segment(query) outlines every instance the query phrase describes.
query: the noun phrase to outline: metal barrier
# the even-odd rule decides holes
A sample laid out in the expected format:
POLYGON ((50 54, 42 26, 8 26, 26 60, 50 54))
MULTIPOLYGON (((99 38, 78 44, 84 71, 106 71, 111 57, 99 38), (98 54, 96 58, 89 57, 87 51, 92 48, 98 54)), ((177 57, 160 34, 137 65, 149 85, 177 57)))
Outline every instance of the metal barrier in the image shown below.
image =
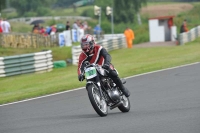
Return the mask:
POLYGON ((50 50, 48 51, 40 52, 31 54, 27 54, 19 55, 14 56, 0 57, 0 77, 3 77, 16 75, 28 73, 39 72, 46 72, 51 71, 53 67, 52 58, 52 51, 50 50))
POLYGON ((179 34, 178 40, 179 38, 179 44, 182 45, 188 42, 190 42, 194 40, 199 37, 200 37, 200 26, 196 27, 187 32, 186 32, 179 34))
MULTIPOLYGON (((109 51, 113 50, 127 47, 125 36, 120 36, 122 37, 110 39, 108 40, 103 40, 96 43, 102 46, 108 51, 109 51)), ((80 46, 73 46, 72 49, 72 55, 73 65, 77 65, 78 63, 79 56, 81 52, 82 51, 80 46)))

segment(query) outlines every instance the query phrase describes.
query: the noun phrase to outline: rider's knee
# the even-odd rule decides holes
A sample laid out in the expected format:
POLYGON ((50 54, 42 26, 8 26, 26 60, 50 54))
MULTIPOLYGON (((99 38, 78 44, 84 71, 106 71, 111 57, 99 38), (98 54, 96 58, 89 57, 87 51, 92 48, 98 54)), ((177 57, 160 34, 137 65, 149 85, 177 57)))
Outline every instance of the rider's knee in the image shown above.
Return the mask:
POLYGON ((118 73, 114 70, 112 70, 109 72, 110 76, 117 77, 118 75, 118 73))

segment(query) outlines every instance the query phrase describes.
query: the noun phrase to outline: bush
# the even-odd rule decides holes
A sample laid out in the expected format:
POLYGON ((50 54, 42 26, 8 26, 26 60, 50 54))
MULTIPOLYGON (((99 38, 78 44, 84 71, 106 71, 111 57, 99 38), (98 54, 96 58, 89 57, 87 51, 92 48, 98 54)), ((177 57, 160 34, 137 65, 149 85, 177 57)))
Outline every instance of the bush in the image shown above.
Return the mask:
POLYGON ((149 33, 145 32, 147 33, 139 34, 135 34, 135 37, 134 44, 137 44, 145 42, 149 42, 149 33))
POLYGON ((55 19, 52 18, 52 19, 47 22, 47 25, 50 26, 51 26, 57 23, 55 19))
POLYGON ((111 32, 111 23, 106 20, 107 21, 103 21, 101 24, 102 29, 104 32, 104 34, 110 34, 111 32))
POLYGON ((35 12, 26 12, 25 14, 24 12, 24 17, 33 17, 37 16, 37 13, 35 12))
POLYGON ((45 7, 41 8, 38 8, 36 12, 37 12, 37 16, 46 16, 51 15, 51 10, 48 8, 43 8, 45 7))
POLYGON ((89 10, 84 10, 81 14, 81 16, 92 17, 94 17, 94 13, 93 9, 87 9, 89 10))

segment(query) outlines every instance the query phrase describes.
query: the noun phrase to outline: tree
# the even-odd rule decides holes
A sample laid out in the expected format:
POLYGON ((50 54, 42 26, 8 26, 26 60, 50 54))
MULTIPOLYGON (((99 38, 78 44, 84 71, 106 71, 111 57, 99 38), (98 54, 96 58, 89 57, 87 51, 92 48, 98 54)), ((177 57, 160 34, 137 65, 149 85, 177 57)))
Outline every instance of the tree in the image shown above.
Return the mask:
POLYGON ((138 13, 142 6, 142 4, 146 4, 146 1, 148 0, 114 0, 114 16, 115 22, 125 22, 123 23, 131 22, 131 24, 134 20, 134 17, 136 13, 138 13))
POLYGON ((98 6, 102 7, 103 12, 104 11, 106 7, 107 6, 111 6, 111 8, 113 3, 114 13, 114 19, 115 23, 119 23, 123 22, 125 23, 132 22, 134 21, 134 17, 137 12, 141 9, 142 5, 142 4, 146 4, 147 0, 109 0, 111 1, 105 0, 95 0, 95 4, 98 6))
POLYGON ((6 5, 6 0, 0 0, 0 14, 2 10, 3 9, 4 9, 6 5))
POLYGON ((10 2, 11 6, 15 8, 17 10, 18 14, 23 16, 25 13, 30 12, 37 12, 37 10, 41 9, 39 8, 44 8, 49 6, 49 7, 56 1, 54 0, 10 0, 10 2))

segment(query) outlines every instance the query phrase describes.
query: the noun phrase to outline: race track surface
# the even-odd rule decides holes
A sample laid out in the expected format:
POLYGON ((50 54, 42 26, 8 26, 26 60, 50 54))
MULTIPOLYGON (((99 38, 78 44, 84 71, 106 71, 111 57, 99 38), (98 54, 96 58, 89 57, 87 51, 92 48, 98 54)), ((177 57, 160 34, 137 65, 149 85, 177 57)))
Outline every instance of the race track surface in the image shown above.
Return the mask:
POLYGON ((130 89, 132 95, 130 96, 131 110, 127 113, 121 113, 117 108, 113 110, 109 110, 109 113, 107 117, 99 117, 93 109, 88 98, 86 90, 84 89, 79 90, 57 95, 34 100, 0 107, 0 133, 124 133, 196 133, 200 133, 200 63, 197 64, 153 73, 134 77, 127 79, 126 87, 130 89))

